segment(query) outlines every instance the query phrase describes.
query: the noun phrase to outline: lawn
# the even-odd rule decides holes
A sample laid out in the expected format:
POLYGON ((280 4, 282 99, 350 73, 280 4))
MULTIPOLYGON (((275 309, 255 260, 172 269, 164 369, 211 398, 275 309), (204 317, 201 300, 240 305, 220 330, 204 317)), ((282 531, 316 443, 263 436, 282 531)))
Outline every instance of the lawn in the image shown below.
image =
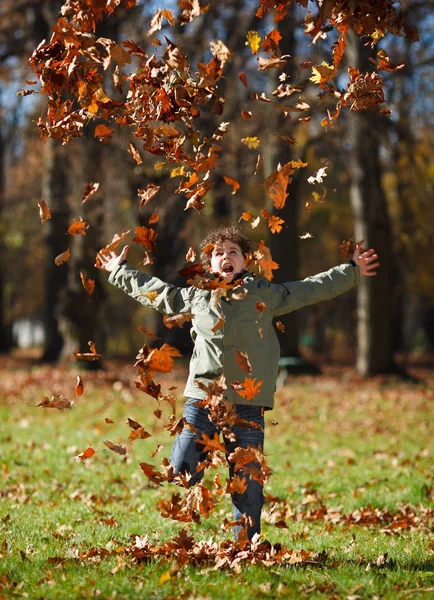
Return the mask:
MULTIPOLYGON (((266 486, 262 540, 252 547, 232 544, 230 531, 222 530, 223 519, 231 519, 229 495, 222 494, 214 514, 198 523, 184 523, 161 517, 157 507, 159 501, 185 491, 169 483, 159 487, 145 477, 138 463, 147 462, 159 468, 162 458, 168 457, 173 438, 164 426, 172 412, 169 403, 161 403, 162 417, 154 415, 158 402, 134 388, 134 366, 113 361, 103 373, 85 373, 78 362, 61 368, 34 366, 25 360, 2 358, 0 368, 0 598, 203 598, 318 598, 355 600, 359 598, 434 598, 434 469, 433 368, 415 370, 421 381, 414 383, 379 377, 366 383, 357 379, 350 370, 327 367, 323 376, 293 378, 277 392, 275 409, 266 414, 266 455, 273 474, 266 486), (44 398, 58 392, 75 403, 70 410, 36 407, 44 398), (139 422, 152 437, 130 441, 127 417, 139 422), (122 456, 106 448, 105 440, 126 446, 127 454, 122 456), (77 399, 74 387, 78 371, 84 380, 84 394, 77 399), (74 458, 91 445, 97 453, 85 460, 74 458)), ((165 389, 176 385, 177 417, 182 415, 183 368, 179 367, 173 374, 159 378, 165 389)), ((218 492, 213 482, 216 471, 210 472, 204 481, 213 496, 218 492)), ((224 485, 226 472, 221 468, 220 477, 224 485)))

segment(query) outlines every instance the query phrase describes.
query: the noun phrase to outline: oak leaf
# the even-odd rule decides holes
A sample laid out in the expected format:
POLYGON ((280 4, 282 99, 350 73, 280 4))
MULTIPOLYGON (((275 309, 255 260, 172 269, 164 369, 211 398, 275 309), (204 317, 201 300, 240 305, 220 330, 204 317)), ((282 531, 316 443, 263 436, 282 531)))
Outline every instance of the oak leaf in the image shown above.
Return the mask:
POLYGON ((65 398, 63 398, 61 394, 57 395, 53 395, 49 400, 47 396, 38 404, 35 406, 46 408, 56 408, 62 412, 66 409, 71 409, 73 402, 65 398))
POLYGON ((124 456, 127 454, 127 448, 124 446, 120 444, 115 444, 108 440, 104 440, 104 443, 109 449, 118 454, 124 456))
POLYGON ((136 237, 133 238, 133 242, 142 245, 152 251, 156 251, 156 240, 158 235, 153 228, 144 226, 137 226, 135 229, 136 237))
POLYGON ((150 481, 154 483, 158 486, 162 486, 161 482, 165 480, 164 476, 160 472, 156 471, 153 465, 143 462, 139 465, 142 470, 144 474, 150 481))
POLYGON ((236 390, 237 394, 249 401, 253 399, 257 395, 260 393, 260 389, 263 383, 263 381, 256 383, 256 378, 250 378, 246 377, 244 381, 241 384, 241 389, 236 390))
POLYGON ((174 327, 182 327, 187 322, 189 322, 196 316, 192 313, 185 313, 181 314, 172 316, 166 315, 163 316, 163 322, 166 327, 170 329, 174 327))
POLYGON ((86 235, 86 231, 85 231, 88 227, 88 225, 81 217, 78 222, 74 220, 72 224, 68 227, 67 233, 74 236, 77 235, 86 235))

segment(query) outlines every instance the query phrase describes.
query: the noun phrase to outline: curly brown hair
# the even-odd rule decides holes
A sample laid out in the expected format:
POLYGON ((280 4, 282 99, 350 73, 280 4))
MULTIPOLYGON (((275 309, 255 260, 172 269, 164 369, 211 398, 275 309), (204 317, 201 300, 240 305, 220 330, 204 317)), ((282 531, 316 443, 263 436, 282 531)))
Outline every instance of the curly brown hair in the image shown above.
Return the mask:
POLYGON ((211 259, 212 249, 216 243, 221 243, 225 241, 230 241, 240 246, 241 249, 244 256, 248 255, 254 251, 255 247, 254 242, 240 232, 239 228, 235 225, 229 226, 222 226, 210 231, 206 237, 201 243, 199 247, 200 251, 200 261, 203 266, 207 267, 211 265, 211 259))

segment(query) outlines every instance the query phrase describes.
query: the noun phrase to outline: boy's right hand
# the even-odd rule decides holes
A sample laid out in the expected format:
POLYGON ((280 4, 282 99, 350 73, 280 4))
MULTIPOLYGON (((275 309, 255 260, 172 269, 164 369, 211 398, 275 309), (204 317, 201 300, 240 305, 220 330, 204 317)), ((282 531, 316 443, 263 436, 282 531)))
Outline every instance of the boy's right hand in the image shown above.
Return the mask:
POLYGON ((102 254, 98 253, 98 257, 100 261, 100 265, 96 262, 94 265, 96 268, 110 272, 117 268, 120 263, 125 260, 129 249, 127 244, 123 249, 119 256, 114 251, 107 254, 102 254))

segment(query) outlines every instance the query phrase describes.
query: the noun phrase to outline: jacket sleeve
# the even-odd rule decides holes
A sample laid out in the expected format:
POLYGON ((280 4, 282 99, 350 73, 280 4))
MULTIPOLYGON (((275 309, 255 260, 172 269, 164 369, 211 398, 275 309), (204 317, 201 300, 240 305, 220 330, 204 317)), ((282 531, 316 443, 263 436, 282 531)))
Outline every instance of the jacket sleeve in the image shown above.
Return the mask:
POLYGON ((118 268, 111 272, 108 281, 113 285, 121 289, 130 296, 142 304, 159 312, 170 315, 191 312, 192 302, 193 296, 195 291, 193 287, 181 288, 164 282, 160 279, 130 268, 126 263, 122 263, 118 268), (158 292, 154 300, 146 296, 150 292, 158 292))
POLYGON ((274 316, 280 316, 314 303, 333 298, 351 289, 358 282, 359 276, 359 269, 350 263, 345 263, 329 270, 299 281, 271 285, 271 304, 274 316))

